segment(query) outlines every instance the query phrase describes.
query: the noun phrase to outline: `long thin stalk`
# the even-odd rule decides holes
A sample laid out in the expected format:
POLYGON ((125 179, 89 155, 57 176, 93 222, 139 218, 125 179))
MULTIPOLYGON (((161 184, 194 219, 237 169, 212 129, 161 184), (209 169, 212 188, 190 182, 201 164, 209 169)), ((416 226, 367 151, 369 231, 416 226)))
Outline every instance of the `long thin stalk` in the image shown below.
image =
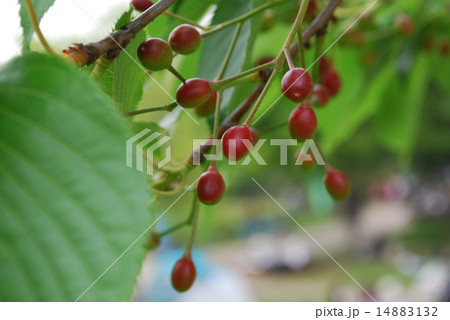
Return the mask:
POLYGON ((25 4, 32 24, 33 28, 37 35, 41 43, 47 52, 56 55, 55 51, 54 51, 48 43, 46 39, 41 31, 37 17, 32 3, 31 0, 25 0, 25 4))
POLYGON ((275 60, 274 60, 258 66, 257 66, 237 74, 227 78, 214 81, 211 82, 210 86, 211 86, 213 90, 220 90, 228 86, 235 81, 252 74, 257 72, 261 70, 267 69, 275 65, 275 60))
POLYGON ((194 197, 193 210, 193 216, 191 222, 192 229, 191 230, 191 234, 185 251, 184 256, 188 258, 191 258, 191 253, 196 233, 198 221, 198 214, 199 208, 198 203, 198 199, 195 195, 194 197))
POLYGON ((146 108, 132 111, 122 113, 122 114, 124 117, 128 117, 146 113, 160 111, 171 111, 178 105, 175 101, 168 104, 160 106, 146 108))

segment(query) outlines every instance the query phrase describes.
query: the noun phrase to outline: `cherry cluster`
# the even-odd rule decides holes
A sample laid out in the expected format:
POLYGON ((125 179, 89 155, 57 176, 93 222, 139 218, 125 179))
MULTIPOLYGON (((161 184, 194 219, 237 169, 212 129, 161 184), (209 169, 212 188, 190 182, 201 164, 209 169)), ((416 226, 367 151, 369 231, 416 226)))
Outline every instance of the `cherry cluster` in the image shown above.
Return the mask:
MULTIPOLYGON (((138 57, 144 67, 152 71, 158 71, 166 69, 171 72, 182 81, 176 93, 176 101, 182 108, 193 108, 197 115, 204 117, 212 115, 220 105, 220 97, 218 93, 222 90, 217 81, 210 81, 199 78, 185 79, 171 66, 174 54, 188 55, 197 50, 201 44, 202 36, 194 26, 184 24, 175 28, 170 34, 168 41, 158 38, 150 38, 141 43, 137 51, 138 57)), ((319 61, 317 83, 315 84, 309 72, 303 68, 294 66, 290 54, 286 53, 289 69, 281 79, 281 91, 284 97, 291 101, 299 104, 294 108, 289 117, 287 126, 291 136, 299 141, 313 138, 317 127, 317 118, 313 107, 321 108, 325 106, 333 96, 337 95, 341 86, 341 82, 338 72, 329 58, 322 57, 319 61)), ((221 138, 221 146, 224 157, 232 161, 238 161, 246 156, 258 139, 258 130, 249 127, 252 115, 243 123, 229 127, 223 134, 221 138)), ((199 201, 206 205, 215 205, 222 199, 226 189, 225 181, 217 169, 213 160, 206 171, 200 175, 197 184, 197 196, 199 201)), ((189 247, 184 255, 176 263, 172 272, 172 285, 178 291, 182 292, 188 290, 192 285, 196 276, 195 266, 191 258, 189 247)), ((325 187, 330 195, 337 200, 343 200, 349 196, 351 187, 348 177, 342 172, 333 168, 327 163, 327 170, 324 180, 325 187)), ((271 74, 273 69, 282 65, 284 61, 280 56, 261 62, 260 65, 267 64, 266 70, 259 70, 259 78, 267 78, 266 71, 271 74)), ((153 4, 149 1, 143 0, 139 1, 133 0, 132 4, 139 10, 145 10, 153 4)), ((316 13, 315 2, 311 1, 306 14, 311 19, 316 13)), ((305 167, 315 163, 315 159, 305 162, 305 167)), ((154 236, 152 242, 159 243, 159 238, 154 236)))

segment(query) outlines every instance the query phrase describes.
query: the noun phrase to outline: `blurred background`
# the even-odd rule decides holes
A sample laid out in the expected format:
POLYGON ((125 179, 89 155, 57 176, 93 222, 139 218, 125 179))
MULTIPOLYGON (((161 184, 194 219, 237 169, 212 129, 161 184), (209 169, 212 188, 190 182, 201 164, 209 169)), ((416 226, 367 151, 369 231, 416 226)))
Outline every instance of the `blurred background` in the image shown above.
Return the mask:
MULTIPOLYGON (((266 144, 260 150, 268 166, 257 166, 253 160, 248 166, 228 166, 225 162, 217 164, 227 183, 227 194, 217 206, 200 208, 199 226, 193 256, 198 273, 196 282, 188 292, 180 294, 171 288, 170 275, 172 267, 183 251, 189 235, 189 227, 162 238, 159 247, 148 253, 132 299, 138 301, 371 301, 370 297, 284 212, 251 179, 256 179, 302 227, 306 229, 359 284, 378 301, 450 301, 450 117, 449 2, 442 0, 391 1, 379 0, 337 43, 332 45, 373 1, 344 0, 328 29, 325 48, 332 46, 326 56, 333 61, 342 81, 341 92, 322 109, 317 110, 319 124, 317 137, 324 155, 335 167, 347 173, 353 184, 353 193, 347 201, 336 203, 328 195, 323 184, 324 167, 316 167, 306 170, 294 165, 296 153, 301 147, 289 147, 290 161, 287 166, 279 166, 279 149, 266 144)), ((79 1, 86 13, 67 1, 57 1, 42 21, 42 28, 52 46, 61 50, 74 42, 87 42, 103 37, 105 33, 92 21, 96 21, 105 29, 110 31, 119 14, 128 8, 129 1, 79 1), (98 9, 108 3, 109 10, 98 9), (61 24, 62 15, 67 23, 61 24)), ((246 64, 249 68, 261 57, 276 55, 290 29, 293 18, 294 1, 265 12, 251 20, 259 30, 246 64)), ((169 116, 154 113, 135 117, 134 122, 140 125, 163 123, 172 137, 172 148, 176 160, 181 161, 192 151, 191 139, 207 138, 211 129, 211 119, 198 119, 200 126, 194 125, 189 117, 179 112, 169 116)), ((254 126, 262 130, 286 120, 295 105, 283 98, 275 102, 280 94, 280 77, 272 87, 256 117, 271 108, 254 126)), ((157 223, 156 230, 163 230, 187 218, 193 195, 190 191, 157 223)), ((201 66, 209 54, 203 50, 193 55, 176 59, 175 64, 186 78, 208 74, 201 66)), ((147 81, 140 108, 160 105, 172 101, 152 79, 147 81)), ((1 55, 2 63, 21 50, 17 7, 7 21, 18 29, 9 35, 8 54, 1 55)), ((225 112, 232 110, 257 85, 250 83, 235 91, 228 91, 225 112)), ((153 75, 172 95, 180 83, 170 74, 164 72, 153 75)), ((153 35, 166 38, 172 27, 167 26, 168 16, 156 19, 153 35)), ((206 7, 199 20, 206 24, 217 18, 218 6, 206 7)), ((162 213, 176 198, 160 198, 154 205, 157 213, 162 213)), ((288 129, 284 127, 267 134, 264 138, 289 138, 288 129)), ((188 185, 206 168, 202 167, 190 172, 188 185)), ((306 50, 308 66, 314 61, 314 41, 311 50, 306 50)), ((328 2, 318 1, 319 10, 328 2)))

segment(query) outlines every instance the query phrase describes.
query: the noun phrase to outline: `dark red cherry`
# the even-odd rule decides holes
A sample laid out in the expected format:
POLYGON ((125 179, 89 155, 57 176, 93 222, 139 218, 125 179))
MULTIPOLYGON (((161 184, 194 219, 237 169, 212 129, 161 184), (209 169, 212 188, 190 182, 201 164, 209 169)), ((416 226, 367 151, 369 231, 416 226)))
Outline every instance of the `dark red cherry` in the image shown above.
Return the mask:
POLYGON ((324 179, 325 185, 328 192, 335 200, 342 200, 348 197, 351 191, 351 185, 349 180, 345 173, 335 169, 329 169, 324 179))
POLYGON ((190 258, 186 257, 181 257, 176 263, 172 270, 171 279, 173 288, 179 292, 183 292, 188 290, 194 282, 196 277, 196 269, 194 264, 190 258))
POLYGON ((183 24, 175 28, 171 33, 169 37, 169 43, 173 50, 174 51, 180 54, 187 55, 192 53, 197 50, 201 43, 201 36, 199 32, 192 26, 187 24, 183 24))
POLYGON ((311 77, 309 73, 305 69, 301 68, 295 68, 290 70, 283 76, 281 84, 281 89, 285 97, 294 102, 298 102, 304 100, 311 93, 313 86, 313 82, 311 77))
POLYGON ((407 14, 401 13, 396 18, 396 25, 397 27, 400 31, 401 32, 406 35, 409 35, 413 33, 415 29, 415 24, 411 17, 407 14))
POLYGON ((331 60, 324 56, 322 56, 319 61, 319 68, 318 66, 319 75, 322 77, 329 71, 333 69, 333 64, 331 60))
POLYGON ((339 76, 335 70, 331 69, 322 77, 322 81, 321 82, 323 85, 328 91, 331 96, 335 96, 339 91, 341 86, 341 80, 339 76))
POLYGON ((191 108, 199 106, 206 102, 210 97, 212 92, 208 81, 203 79, 198 78, 194 78, 188 80, 180 85, 177 91, 176 95, 176 99, 179 104, 183 107, 187 108, 191 108))
POLYGON ((318 9, 318 8, 317 4, 315 0, 310 0, 305 15, 305 20, 308 22, 312 21, 317 15, 318 9))
POLYGON ((317 127, 317 120, 316 115, 310 104, 303 103, 305 104, 301 104, 293 110, 289 118, 289 130, 292 137, 301 140, 309 139, 313 136, 317 127))
POLYGON ((316 84, 313 89, 313 93, 311 98, 312 104, 321 107, 327 104, 327 103, 329 99, 329 95, 328 91, 324 86, 320 84, 316 84))
POLYGON ((144 11, 146 10, 154 4, 152 1, 146 0, 132 0, 131 3, 135 8, 136 10, 140 11, 144 11))
POLYGON ((222 138, 222 147, 223 153, 228 159, 233 160, 238 160, 242 158, 247 154, 249 150, 247 146, 248 145, 250 146, 254 144, 252 132, 247 126, 241 125, 230 127, 223 135, 222 138))
POLYGON ((138 57, 144 67, 152 71, 159 71, 167 68, 171 65, 173 57, 172 49, 169 44, 165 41, 161 39, 157 38, 150 38, 142 42, 137 51, 138 57))
POLYGON ((195 113, 200 116, 203 117, 207 117, 215 113, 215 109, 217 97, 217 92, 215 91, 213 92, 212 92, 209 98, 206 102, 199 106, 194 108, 195 113))
POLYGON ((215 169, 210 167, 207 171, 202 174, 199 179, 197 185, 197 193, 199 200, 203 203, 207 205, 212 205, 218 203, 221 199, 226 189, 225 183, 220 173, 215 169))

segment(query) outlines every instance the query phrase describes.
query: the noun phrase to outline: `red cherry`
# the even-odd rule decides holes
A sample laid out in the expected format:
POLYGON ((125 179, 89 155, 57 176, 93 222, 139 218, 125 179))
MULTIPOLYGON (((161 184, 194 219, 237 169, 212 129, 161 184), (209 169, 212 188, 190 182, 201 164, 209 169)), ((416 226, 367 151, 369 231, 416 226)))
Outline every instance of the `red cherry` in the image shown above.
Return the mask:
POLYGON ((176 263, 172 271, 171 278, 173 288, 179 292, 183 292, 188 290, 194 282, 196 277, 196 269, 194 264, 191 259, 186 257, 181 257, 176 263))
POLYGON ((146 10, 154 4, 152 1, 146 0, 132 0, 131 3, 135 8, 136 10, 140 11, 144 11, 146 10))
POLYGON ((342 172, 338 170, 334 169, 329 169, 324 179, 325 185, 328 192, 334 199, 338 200, 342 200, 348 197, 350 193, 351 189, 351 185, 349 180, 347 176, 342 172))
POLYGON ((313 82, 311 77, 309 73, 305 69, 301 68, 294 68, 285 73, 282 79, 281 89, 285 97, 294 102, 298 102, 303 100, 309 95, 312 90, 313 86, 313 82))
POLYGON ((213 92, 212 92, 209 98, 206 102, 199 106, 194 108, 195 113, 200 116, 203 117, 207 117, 213 114, 214 114, 216 105, 217 96, 217 92, 215 91, 213 92))
POLYGON ((306 8, 305 18, 308 22, 313 20, 317 15, 318 7, 316 1, 312 0, 311 0, 308 5, 307 10, 306 8))
POLYGON ((397 27, 403 34, 408 35, 412 34, 413 33, 415 28, 415 24, 411 17, 403 13, 400 13, 396 18, 396 23, 397 27))
POLYGON ((149 38, 140 44, 137 51, 138 57, 141 62, 143 66, 150 70, 155 71, 159 71, 167 68, 171 65, 173 57, 172 50, 167 42, 161 39, 157 38, 149 38))
POLYGON ((339 76, 335 70, 331 69, 323 76, 321 81, 324 86, 328 91, 331 96, 335 96, 338 93, 341 86, 341 80, 339 76))
POLYGON ((222 147, 223 153, 228 159, 233 160, 238 160, 244 157, 249 151, 247 147, 244 142, 245 140, 253 146, 253 136, 251 130, 247 126, 241 125, 230 127, 223 135, 222 138, 222 147))
POLYGON ((217 170, 210 167, 207 171, 202 174, 199 179, 197 185, 197 193, 199 200, 203 203, 208 205, 212 205, 218 203, 221 199, 224 193, 226 188, 225 183, 221 175, 217 170))
POLYGON ((322 57, 321 57, 319 61, 319 65, 318 70, 319 70, 319 74, 321 77, 327 73, 329 71, 333 69, 333 62, 324 56, 322 57))
POLYGON ((329 94, 328 90, 324 86, 320 84, 316 84, 313 89, 313 93, 311 99, 312 103, 317 106, 322 107, 322 106, 326 105, 329 99, 329 94))
POLYGON ((176 95, 176 99, 179 104, 183 107, 187 108, 191 108, 199 106, 206 102, 209 99, 212 92, 208 81, 203 79, 198 78, 194 78, 188 80, 180 85, 177 91, 176 95))
POLYGON ((301 104, 293 110, 289 118, 289 130, 292 137, 301 140, 308 139, 312 137, 317 127, 317 119, 315 113, 310 104, 303 103, 305 104, 301 104))
POLYGON ((440 48, 440 52, 443 57, 446 57, 449 53, 450 45, 449 41, 445 41, 441 44, 440 48))
POLYGON ((174 51, 180 54, 187 55, 192 53, 197 50, 200 45, 202 39, 200 34, 192 25, 184 24, 177 27, 170 33, 169 40, 170 45, 174 51))

